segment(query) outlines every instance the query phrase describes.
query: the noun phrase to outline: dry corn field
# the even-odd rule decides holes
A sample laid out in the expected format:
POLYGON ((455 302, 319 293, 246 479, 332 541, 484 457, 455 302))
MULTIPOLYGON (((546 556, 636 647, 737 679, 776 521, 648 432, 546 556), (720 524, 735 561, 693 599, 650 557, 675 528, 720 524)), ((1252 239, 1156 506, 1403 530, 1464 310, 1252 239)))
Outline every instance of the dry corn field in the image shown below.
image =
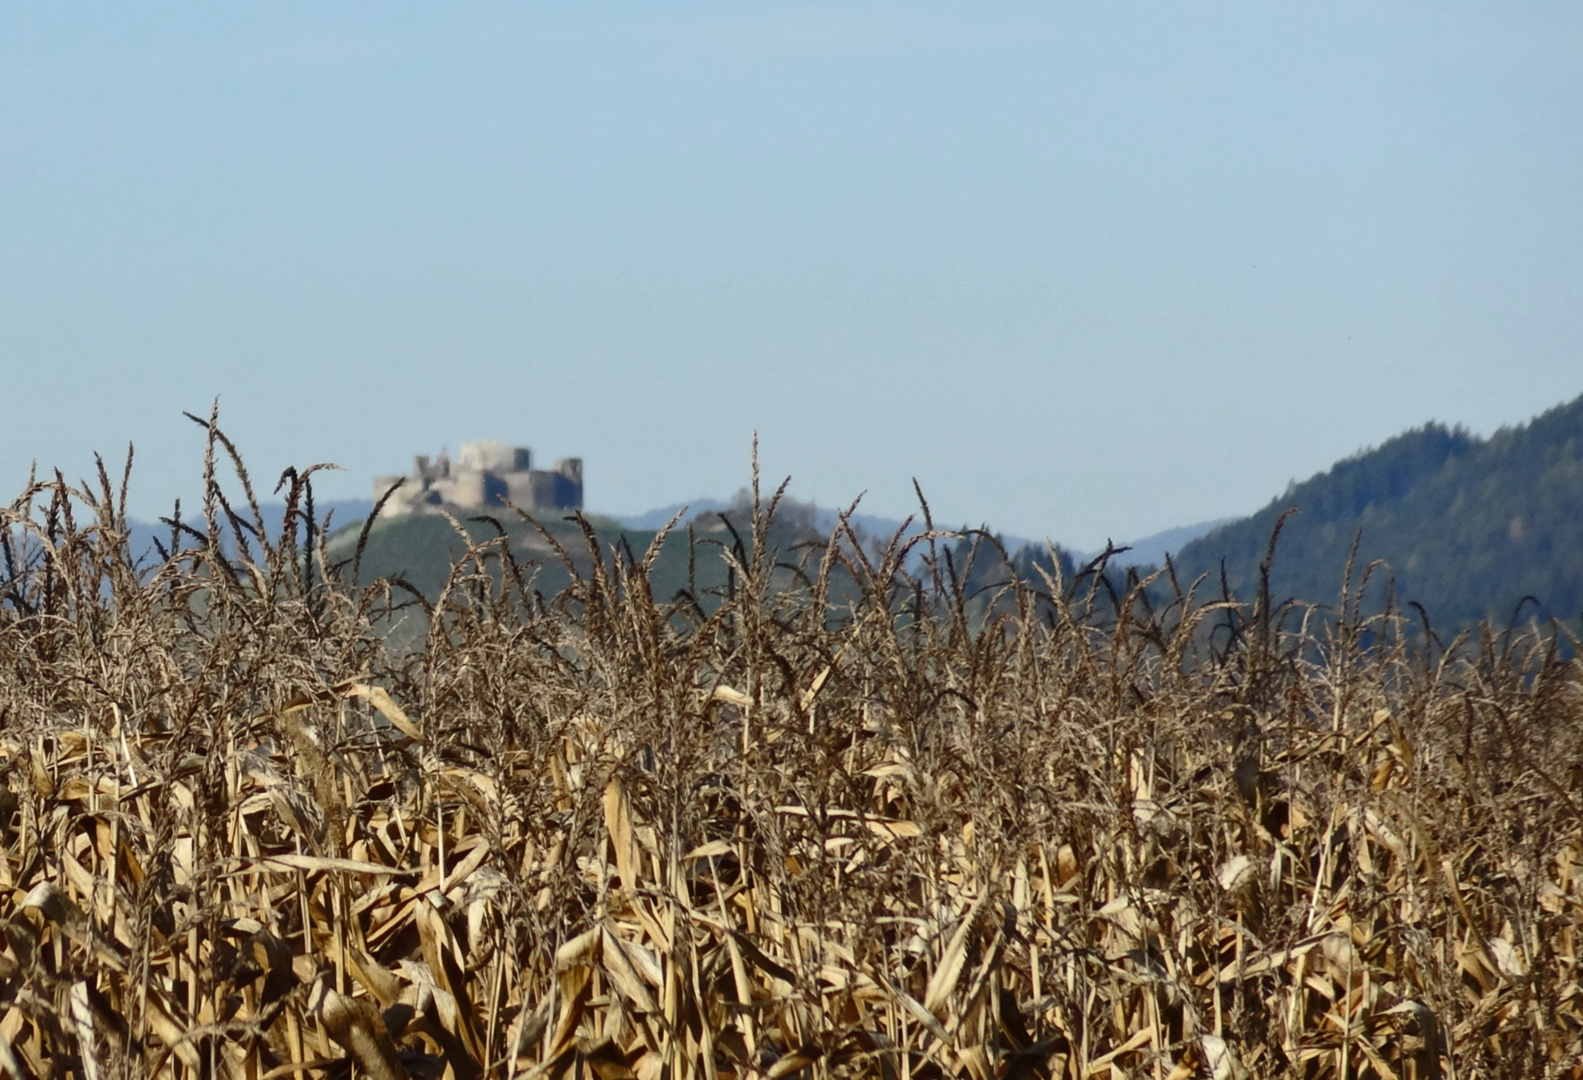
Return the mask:
POLYGON ((847 539, 777 557, 802 563, 801 586, 770 589, 773 498, 756 503, 728 596, 649 596, 644 560, 607 552, 564 593, 546 599, 501 544, 476 545, 439 599, 418 601, 396 584, 356 589, 298 538, 310 479, 287 474, 288 526, 268 539, 240 461, 211 425, 205 518, 137 566, 126 542, 125 482, 37 483, 6 512, 0 585, 0 1072, 16 1078, 740 1078, 1447 1077, 1583 1077, 1583 997, 1577 963, 1583 917, 1583 680, 1551 636, 1491 633, 1428 655, 1406 639, 1396 611, 1316 613, 1182 587, 1165 605, 1111 595, 1095 577, 1008 586, 992 603, 962 595, 958 538, 934 533, 877 553, 847 539), (386 646, 390 619, 423 620, 422 648, 386 646), (856 603, 828 601, 836 572, 862 586, 856 603))

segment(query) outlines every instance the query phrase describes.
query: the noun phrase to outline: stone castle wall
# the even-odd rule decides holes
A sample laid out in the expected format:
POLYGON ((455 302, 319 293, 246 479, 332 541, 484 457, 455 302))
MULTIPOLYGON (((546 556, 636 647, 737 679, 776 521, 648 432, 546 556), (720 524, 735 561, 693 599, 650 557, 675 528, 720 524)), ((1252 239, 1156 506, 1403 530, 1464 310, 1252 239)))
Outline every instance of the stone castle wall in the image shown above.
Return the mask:
POLYGON ((375 479, 374 498, 378 501, 394 485, 399 484, 381 514, 396 516, 450 509, 472 510, 511 504, 528 511, 581 509, 583 505, 583 481, 582 458, 557 459, 552 469, 533 469, 531 449, 492 440, 463 443, 454 461, 443 453, 433 460, 425 455, 415 455, 413 472, 406 476, 384 476, 375 479))

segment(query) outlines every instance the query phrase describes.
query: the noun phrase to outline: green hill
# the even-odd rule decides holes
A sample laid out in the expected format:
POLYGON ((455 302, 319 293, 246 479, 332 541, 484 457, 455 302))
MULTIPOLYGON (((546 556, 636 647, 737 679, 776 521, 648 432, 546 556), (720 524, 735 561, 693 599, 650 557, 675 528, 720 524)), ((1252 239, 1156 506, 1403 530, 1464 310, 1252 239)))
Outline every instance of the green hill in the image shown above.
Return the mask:
POLYGON ((1583 610, 1583 397, 1550 410, 1525 425, 1500 430, 1487 440, 1433 423, 1406 433, 1293 487, 1253 516, 1224 526, 1182 548, 1175 563, 1183 581, 1208 573, 1217 588, 1221 572, 1235 595, 1250 599, 1257 591, 1260 565, 1277 522, 1286 510, 1296 508, 1282 529, 1271 574, 1272 597, 1334 602, 1355 537, 1360 536, 1356 564, 1358 574, 1374 559, 1387 562, 1401 602, 1419 602, 1437 629, 1452 629, 1486 618, 1505 624, 1525 596, 1536 599, 1521 614, 1575 620, 1583 610))
MULTIPOLYGON (((349 580, 355 563, 357 583, 366 585, 381 577, 402 579, 432 602, 440 596, 455 564, 470 547, 502 536, 525 580, 545 598, 553 597, 570 583, 572 569, 585 578, 593 571, 593 558, 581 527, 574 519, 545 515, 541 531, 509 510, 458 519, 466 537, 444 516, 423 514, 378 520, 369 531, 360 560, 357 555, 362 523, 339 530, 327 542, 327 557, 349 580)), ((670 532, 659 552, 648 579, 656 599, 665 603, 688 591, 709 612, 733 586, 728 552, 744 563, 751 553, 750 510, 742 509, 713 514, 670 532)), ((771 559, 782 568, 773 580, 786 587, 798 580, 793 567, 801 567, 814 576, 827 539, 811 527, 809 508, 789 503, 773 523, 767 540, 771 559)), ((659 530, 625 528, 613 519, 596 516, 587 518, 608 569, 616 559, 634 563, 643 559, 659 530)), ((838 600, 853 593, 848 574, 834 574, 831 595, 838 600)))

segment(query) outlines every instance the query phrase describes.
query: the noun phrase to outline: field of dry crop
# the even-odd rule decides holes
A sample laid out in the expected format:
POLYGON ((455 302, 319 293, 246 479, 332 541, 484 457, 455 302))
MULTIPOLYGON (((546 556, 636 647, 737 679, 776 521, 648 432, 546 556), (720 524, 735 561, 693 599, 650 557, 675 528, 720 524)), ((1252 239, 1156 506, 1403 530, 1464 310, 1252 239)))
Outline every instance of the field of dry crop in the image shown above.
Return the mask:
MULTIPOLYGON (((766 496, 719 604, 650 594, 642 557, 587 559, 569 590, 545 600, 502 543, 475 544, 437 602, 324 565, 318 536, 294 526, 266 539, 240 462, 212 424, 203 527, 137 567, 125 545, 124 481, 36 484, 0 520, 0 1073, 15 1077, 476 1078, 811 1078, 1582 1077, 1583 685, 1577 663, 1539 634, 1492 633, 1441 653, 1407 647, 1396 612, 1307 612, 1181 588, 1175 603, 1151 609, 1088 578, 1010 586, 992 605, 962 594, 953 545, 925 536, 921 574, 897 546, 877 557, 844 542, 775 555, 766 496), (417 620, 423 648, 386 647, 389 619, 417 620), (835 565, 862 584, 859 601, 826 602, 835 565), (797 587, 770 587, 775 559, 801 561, 797 587)), ((300 513, 311 478, 288 474, 281 490, 300 513)))

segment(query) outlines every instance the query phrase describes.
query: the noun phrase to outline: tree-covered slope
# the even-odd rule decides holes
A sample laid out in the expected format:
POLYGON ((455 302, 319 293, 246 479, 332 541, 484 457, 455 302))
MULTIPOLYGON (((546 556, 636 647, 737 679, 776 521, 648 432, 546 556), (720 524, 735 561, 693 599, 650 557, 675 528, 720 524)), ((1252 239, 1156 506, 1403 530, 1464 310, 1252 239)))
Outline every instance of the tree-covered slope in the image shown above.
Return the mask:
POLYGON ((1225 526, 1182 548, 1177 560, 1179 575, 1186 580, 1208 572, 1217 587, 1221 568, 1235 594, 1250 598, 1258 587, 1259 566, 1277 521, 1288 508, 1297 508, 1281 532, 1271 575, 1272 596, 1328 603, 1337 597, 1353 539, 1361 532, 1356 565, 1359 572, 1377 558, 1388 563, 1401 601, 1421 603, 1436 627, 1457 627, 1485 617, 1505 623, 1526 595, 1538 600, 1522 613, 1573 620, 1583 611, 1583 397, 1516 427, 1502 429, 1487 440, 1434 423, 1408 432, 1293 487, 1252 517, 1225 526))

